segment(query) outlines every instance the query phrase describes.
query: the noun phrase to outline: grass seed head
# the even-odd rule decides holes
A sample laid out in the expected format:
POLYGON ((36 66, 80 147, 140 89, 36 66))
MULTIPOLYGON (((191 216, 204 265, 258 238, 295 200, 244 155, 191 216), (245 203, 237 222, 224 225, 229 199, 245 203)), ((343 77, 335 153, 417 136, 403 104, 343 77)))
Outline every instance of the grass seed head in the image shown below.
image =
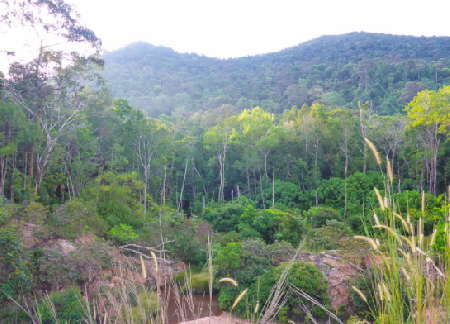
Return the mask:
POLYGON ((142 275, 144 279, 147 279, 147 274, 146 269, 143 258, 142 257, 141 255, 140 258, 142 269, 142 275))
POLYGON ((236 281, 231 278, 223 278, 218 281, 220 282, 228 282, 237 287, 238 285, 236 281))
POLYGON ((365 241, 369 243, 374 249, 374 250, 378 250, 378 246, 374 240, 370 238, 363 236, 354 236, 355 239, 360 239, 365 241))
POLYGON ((377 164, 381 166, 381 160, 379 156, 378 152, 375 147, 374 145, 369 139, 365 138, 364 139, 364 140, 368 145, 372 151, 376 160, 377 164))
POLYGON ((248 290, 248 288, 244 290, 236 299, 233 305, 232 304, 232 309, 234 309, 241 300, 246 294, 248 290))
POLYGON ((393 180, 393 170, 390 162, 388 157, 386 157, 387 163, 387 171, 389 179, 391 183, 392 186, 393 180))
POLYGON ((156 255, 154 252, 151 252, 151 254, 153 258, 155 265, 155 273, 159 272, 158 271, 158 265, 156 255))
POLYGON ((402 223, 403 226, 405 230, 409 233, 409 229, 407 223, 403 218, 402 216, 396 213, 394 213, 394 216, 399 219, 402 223))
POLYGON ((375 187, 374 186, 374 190, 377 197, 378 201, 379 204, 381 209, 384 210, 384 202, 377 188, 375 187))
POLYGON ((352 289, 359 294, 360 297, 367 303, 368 303, 366 296, 357 288, 354 286, 352 286, 352 289))

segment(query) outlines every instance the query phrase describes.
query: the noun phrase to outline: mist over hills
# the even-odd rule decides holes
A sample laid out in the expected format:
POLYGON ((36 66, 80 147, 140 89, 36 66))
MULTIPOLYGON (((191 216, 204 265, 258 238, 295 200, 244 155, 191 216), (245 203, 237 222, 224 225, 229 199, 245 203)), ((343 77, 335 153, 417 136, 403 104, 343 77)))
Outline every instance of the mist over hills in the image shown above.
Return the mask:
POLYGON ((133 106, 142 108, 149 116, 156 117, 162 114, 171 115, 181 115, 188 118, 196 112, 201 113, 225 104, 232 104, 240 110, 259 106, 271 112, 280 113, 294 105, 321 103, 331 108, 339 106, 356 109, 358 101, 372 100, 374 109, 379 115, 390 115, 400 113, 417 92, 426 89, 435 89, 450 83, 450 37, 418 37, 354 32, 342 35, 321 37, 278 52, 246 57, 225 59, 212 58, 192 53, 178 53, 172 49, 141 42, 131 44, 117 51, 107 52, 103 56, 106 62, 104 76, 112 86, 114 97, 128 99, 133 106))

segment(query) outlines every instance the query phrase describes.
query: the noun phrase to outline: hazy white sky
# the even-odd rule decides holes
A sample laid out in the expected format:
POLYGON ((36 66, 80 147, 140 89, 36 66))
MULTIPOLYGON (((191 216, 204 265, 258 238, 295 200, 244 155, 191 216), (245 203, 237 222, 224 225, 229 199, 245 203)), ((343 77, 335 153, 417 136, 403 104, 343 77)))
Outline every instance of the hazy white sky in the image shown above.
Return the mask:
POLYGON ((277 51, 326 34, 339 34, 358 31, 424 36, 450 36, 450 23, 449 18, 450 0, 380 0, 376 1, 350 0, 219 0, 132 0, 122 1, 100 0, 70 0, 67 2, 75 4, 85 24, 96 32, 102 39, 106 50, 113 50, 135 41, 144 41, 173 48, 181 52, 194 52, 208 56, 221 57, 236 57, 277 51))
MULTIPOLYGON (((69 3, 74 4, 81 17, 82 22, 91 29, 103 40, 104 48, 109 51, 117 49, 135 41, 143 41, 172 48, 180 52, 193 52, 210 56, 223 58, 244 56, 277 51, 326 34, 339 34, 360 31, 422 36, 450 36, 450 22, 448 16, 450 9, 450 0, 379 0, 375 1, 353 0, 225 0, 132 0, 123 1, 106 0, 65 0, 69 3)), ((31 49, 35 35, 31 32, 23 30, 21 35, 14 30, 8 30, 0 35, 0 55, 3 47, 12 48, 20 56, 31 49), (29 44, 28 48, 23 44, 29 44)), ((0 56, 0 70, 6 71, 7 64, 5 55, 0 56)))

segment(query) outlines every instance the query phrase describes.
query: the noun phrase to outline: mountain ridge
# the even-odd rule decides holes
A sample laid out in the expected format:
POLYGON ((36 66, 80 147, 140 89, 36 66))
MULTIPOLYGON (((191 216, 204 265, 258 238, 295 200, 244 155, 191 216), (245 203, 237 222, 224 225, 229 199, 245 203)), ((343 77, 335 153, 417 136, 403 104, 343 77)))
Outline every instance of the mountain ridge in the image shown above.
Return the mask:
POLYGON ((293 105, 311 104, 315 102, 328 105, 356 108, 357 102, 371 100, 380 114, 388 115, 401 112, 408 99, 420 90, 438 88, 449 83, 450 36, 423 37, 355 32, 341 35, 325 35, 280 51, 260 55, 223 59, 205 56, 194 53, 179 53, 168 47, 157 46, 142 42, 133 43, 123 48, 103 55, 106 61, 104 76, 111 83, 114 96, 129 100, 133 106, 141 107, 149 116, 156 117, 162 114, 176 114, 188 117, 196 112, 201 113, 224 104, 233 104, 240 110, 259 106, 274 112, 281 112, 293 105))

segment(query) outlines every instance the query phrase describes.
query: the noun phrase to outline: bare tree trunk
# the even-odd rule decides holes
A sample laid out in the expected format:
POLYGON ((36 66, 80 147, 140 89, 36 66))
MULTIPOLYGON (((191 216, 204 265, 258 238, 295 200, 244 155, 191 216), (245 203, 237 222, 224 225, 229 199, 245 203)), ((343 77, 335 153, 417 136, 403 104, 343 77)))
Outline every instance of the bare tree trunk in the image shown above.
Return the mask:
POLYGON ((12 168, 11 185, 10 198, 12 203, 14 203, 15 195, 15 174, 16 162, 17 156, 18 155, 14 154, 12 164, 12 168))
POLYGON ((6 176, 6 175, 8 168, 8 157, 9 156, 5 155, 1 157, 0 158, 0 197, 4 197, 4 187, 6 176))
POLYGON ((178 212, 180 212, 182 208, 182 199, 185 183, 186 176, 188 163, 189 158, 186 158, 186 161, 184 174, 182 186, 180 192, 180 196, 178 208, 177 207, 178 212))
POLYGON ((265 210, 266 208, 265 201, 264 199, 262 185, 262 178, 260 173, 260 188, 261 196, 264 208, 265 210))
POLYGON ((272 199, 273 197, 272 203, 272 207, 274 207, 274 195, 275 197, 274 192, 274 187, 275 189, 274 180, 274 171, 273 174, 273 189, 272 187, 273 191, 273 193, 272 197, 273 195, 272 199))

